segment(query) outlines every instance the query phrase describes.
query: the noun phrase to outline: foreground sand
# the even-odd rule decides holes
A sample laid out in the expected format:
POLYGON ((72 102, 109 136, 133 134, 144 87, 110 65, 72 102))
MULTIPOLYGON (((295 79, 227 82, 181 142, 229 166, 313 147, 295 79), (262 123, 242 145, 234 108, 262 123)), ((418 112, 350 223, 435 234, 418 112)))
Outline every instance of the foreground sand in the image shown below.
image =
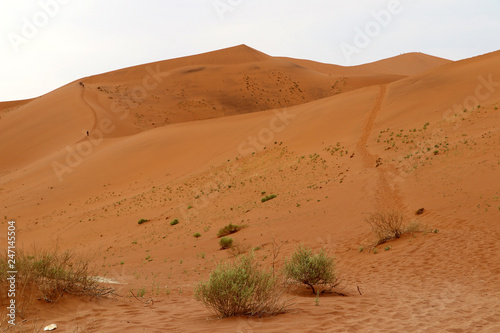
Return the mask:
POLYGON ((92 257, 104 276, 118 281, 116 298, 90 301, 66 297, 54 305, 37 303, 27 318, 27 326, 38 317, 38 324, 58 323, 60 332, 88 331, 105 332, 289 332, 500 332, 500 259, 499 116, 500 83, 499 52, 454 63, 420 54, 410 54, 367 65, 349 68, 284 58, 273 58, 244 46, 157 64, 164 78, 154 89, 145 88, 144 79, 156 63, 83 79, 34 100, 0 105, 1 161, 0 185, 5 219, 16 219, 22 246, 70 248, 92 257), (345 296, 323 295, 317 307, 314 298, 306 288, 290 288, 295 303, 290 312, 270 318, 230 318, 219 320, 193 299, 193 288, 219 261, 233 257, 233 252, 218 250, 216 231, 230 222, 249 226, 232 236, 242 250, 261 246, 256 254, 264 267, 271 267, 271 238, 284 242, 278 267, 300 242, 317 249, 324 247, 337 258, 345 296), (373 235, 364 218, 372 211, 397 210, 427 226, 429 232, 412 234, 372 249, 373 235), (147 292, 142 302, 130 296, 129 290, 136 292, 143 287, 147 292), (265 204, 260 201, 263 192, 279 195, 265 204), (148 97, 133 94, 133 87, 142 87, 148 97), (168 223, 176 217, 181 222, 173 227, 168 223), (418 208, 425 208, 424 215, 414 215, 418 208), (136 224, 142 218, 151 220, 143 225, 136 224))

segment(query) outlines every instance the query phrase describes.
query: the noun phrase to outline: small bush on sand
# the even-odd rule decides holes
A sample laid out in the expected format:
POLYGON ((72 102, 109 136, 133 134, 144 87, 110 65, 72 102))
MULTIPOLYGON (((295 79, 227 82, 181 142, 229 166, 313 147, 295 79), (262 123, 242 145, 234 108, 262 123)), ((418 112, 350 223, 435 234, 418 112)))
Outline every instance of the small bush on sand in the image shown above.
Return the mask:
POLYGON ((366 218, 366 222, 371 225, 373 231, 377 238, 375 246, 382 244, 392 239, 400 238, 402 234, 419 232, 423 230, 423 226, 417 221, 413 221, 407 224, 405 222, 403 214, 396 212, 380 212, 371 214, 366 218))
POLYGON ((396 212, 382 213, 379 212, 371 214, 366 218, 366 222, 371 225, 373 231, 377 237, 377 245, 385 242, 392 239, 399 238, 404 232, 404 218, 402 214, 396 212))
POLYGON ((179 224, 179 220, 177 219, 175 219, 171 221, 170 224, 172 226, 179 224))
POLYGON ((140 219, 138 222, 139 225, 149 221, 148 219, 140 219))
POLYGON ((219 240, 219 244, 221 247, 221 249, 227 249, 231 247, 232 247, 233 243, 233 239, 229 237, 224 237, 219 240))
POLYGON ((284 269, 285 276, 297 282, 310 286, 313 294, 316 294, 315 286, 322 286, 326 288, 321 292, 336 287, 339 283, 337 275, 335 271, 335 263, 334 258, 328 256, 323 249, 315 255, 312 250, 300 244, 289 260, 285 260, 284 269))
POLYGON ((229 224, 219 230, 217 234, 217 237, 221 237, 229 235, 235 233, 240 230, 242 229, 242 227, 237 225, 229 224))
POLYGON ((221 317, 225 317, 241 315, 247 315, 251 316, 260 315, 274 315, 286 310, 288 301, 283 299, 283 290, 279 287, 277 278, 273 277, 271 272, 260 270, 254 258, 253 253, 248 255, 240 256, 236 261, 232 262, 220 263, 211 273, 208 281, 200 282, 195 288, 195 298, 204 304, 208 309, 213 311, 221 317))

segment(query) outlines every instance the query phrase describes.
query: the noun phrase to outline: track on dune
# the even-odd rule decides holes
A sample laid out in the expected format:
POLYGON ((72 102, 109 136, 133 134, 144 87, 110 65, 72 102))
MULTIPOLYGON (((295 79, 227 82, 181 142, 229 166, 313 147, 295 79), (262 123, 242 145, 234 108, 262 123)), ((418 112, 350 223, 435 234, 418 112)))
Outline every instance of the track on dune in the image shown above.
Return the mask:
POLYGON ((88 102, 84 97, 85 87, 82 83, 81 85, 81 89, 82 87, 81 94, 81 98, 84 103, 90 108, 94 116, 94 124, 91 130, 95 130, 97 126, 98 120, 97 112, 95 110, 88 102))
POLYGON ((379 157, 371 153, 368 148, 367 144, 377 117, 381 110, 384 102, 387 90, 387 84, 380 85, 380 91, 373 108, 369 114, 364 126, 362 134, 357 144, 357 149, 361 156, 365 168, 370 169, 376 168, 378 175, 377 185, 374 193, 378 211, 392 211, 405 212, 405 207, 404 198, 399 189, 398 184, 398 176, 394 177, 394 173, 389 170, 397 170, 392 166, 378 165, 379 157))

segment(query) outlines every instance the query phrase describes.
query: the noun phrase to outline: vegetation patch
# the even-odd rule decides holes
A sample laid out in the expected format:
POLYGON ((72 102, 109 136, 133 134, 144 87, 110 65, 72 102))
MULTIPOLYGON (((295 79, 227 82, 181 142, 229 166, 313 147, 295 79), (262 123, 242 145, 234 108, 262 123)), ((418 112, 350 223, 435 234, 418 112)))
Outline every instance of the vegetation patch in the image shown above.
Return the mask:
POLYGON ((219 245, 220 245, 222 250, 230 248, 233 246, 233 239, 229 237, 222 237, 219 241, 219 245))
POLYGON ((172 226, 179 224, 179 220, 177 219, 175 219, 171 221, 170 224, 172 226))
POLYGON ((138 222, 139 226, 140 225, 144 223, 150 221, 147 219, 140 219, 138 222))
POLYGON ((218 238, 225 236, 235 233, 243 228, 243 226, 229 224, 225 226, 218 231, 217 236, 218 238))
POLYGON ((277 197, 277 195, 273 194, 271 194, 266 196, 262 198, 261 197, 261 202, 263 203, 267 201, 271 200, 277 197))

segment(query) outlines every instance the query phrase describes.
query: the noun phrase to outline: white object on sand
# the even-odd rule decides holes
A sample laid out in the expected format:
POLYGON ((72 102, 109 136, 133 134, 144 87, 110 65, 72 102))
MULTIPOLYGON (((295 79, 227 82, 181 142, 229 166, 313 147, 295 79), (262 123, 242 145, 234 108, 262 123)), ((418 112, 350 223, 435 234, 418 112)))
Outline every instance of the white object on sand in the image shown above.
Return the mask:
POLYGON ((57 329, 57 325, 56 324, 52 324, 47 326, 44 328, 44 331, 52 331, 56 329, 57 329))

